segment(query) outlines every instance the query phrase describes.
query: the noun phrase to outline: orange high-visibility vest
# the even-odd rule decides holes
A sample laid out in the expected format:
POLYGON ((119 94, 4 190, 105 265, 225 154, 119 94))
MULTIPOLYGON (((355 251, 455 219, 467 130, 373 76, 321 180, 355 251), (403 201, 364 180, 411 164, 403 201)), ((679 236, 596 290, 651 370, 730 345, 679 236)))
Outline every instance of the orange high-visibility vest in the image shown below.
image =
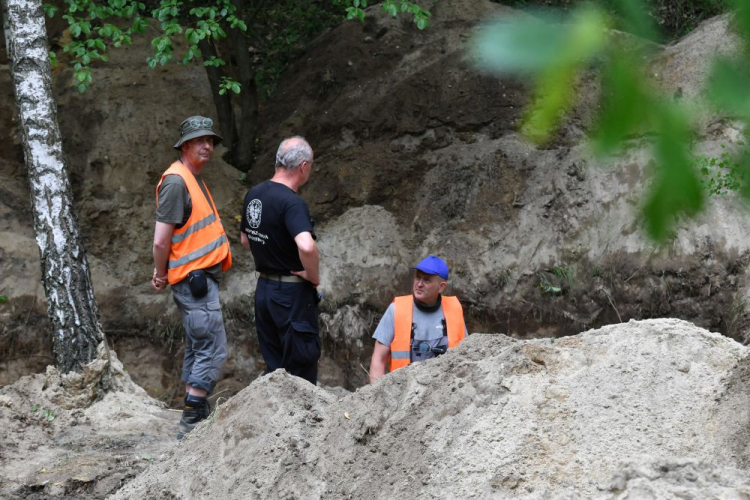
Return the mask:
MULTIPOLYGON (((411 334, 414 300, 413 295, 395 297, 394 302, 394 338, 390 346, 390 371, 407 366, 411 361, 411 334)), ((465 337, 465 332, 463 312, 461 305, 456 296, 442 296, 441 305, 445 319, 448 339, 448 348, 455 348, 465 337)))
POLYGON ((178 175, 184 180, 192 202, 192 212, 190 217, 183 227, 175 230, 172 235, 168 267, 168 280, 170 285, 174 285, 184 279, 192 271, 205 269, 222 262, 222 270, 226 271, 231 267, 232 259, 228 240, 208 188, 206 190, 210 205, 194 176, 180 161, 175 161, 163 175, 156 189, 156 197, 158 206, 159 189, 167 175, 178 175))

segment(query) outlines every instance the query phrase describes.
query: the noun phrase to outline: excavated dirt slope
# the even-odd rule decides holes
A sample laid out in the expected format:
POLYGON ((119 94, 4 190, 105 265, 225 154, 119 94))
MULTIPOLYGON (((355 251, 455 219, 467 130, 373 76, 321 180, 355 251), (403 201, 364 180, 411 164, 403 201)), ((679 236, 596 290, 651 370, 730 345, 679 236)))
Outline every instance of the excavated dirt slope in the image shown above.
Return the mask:
MULTIPOLYGON (((708 210, 696 221, 681 221, 670 244, 658 249, 642 235, 638 209, 648 188, 651 155, 646 138, 636 138, 626 155, 607 167, 588 155, 585 136, 598 96, 595 69, 580 78, 581 101, 551 145, 538 149, 516 133, 529 93, 529 82, 478 71, 471 58, 472 36, 484 20, 519 13, 490 0, 451 0, 434 4, 431 28, 420 32, 408 20, 387 18, 372 11, 365 23, 346 22, 321 35, 286 72, 274 97, 261 107, 257 165, 248 176, 252 182, 270 177, 278 139, 292 132, 308 136, 316 152, 315 170, 302 194, 318 224, 323 294, 321 382, 353 389, 366 383, 372 329, 394 295, 409 291, 408 268, 429 252, 443 256, 451 266, 451 293, 462 297, 470 331, 500 331, 516 337, 562 336, 632 318, 679 317, 740 340, 748 329, 748 238, 750 219, 732 196, 710 200, 708 210)), ((213 107, 205 73, 200 66, 148 69, 144 61, 151 50, 148 38, 136 38, 132 47, 112 53, 110 62, 93 68, 94 84, 83 96, 68 84, 73 70, 62 55, 54 77, 62 133, 70 160, 70 172, 104 330, 133 378, 152 395, 175 404, 180 400, 179 367, 182 334, 179 317, 169 294, 154 294, 150 288, 155 184, 172 158, 178 124, 187 114, 212 114, 213 107)), ((0 305, 0 384, 11 384, 21 376, 43 371, 51 356, 45 305, 7 61, 0 49, 0 137, 9 150, 0 160, 0 291, 10 300, 0 305)), ((250 256, 239 246, 237 218, 247 186, 238 172, 219 158, 226 151, 220 147, 205 174, 235 250, 235 266, 223 282, 222 294, 230 357, 218 391, 235 394, 263 370, 251 315, 255 275, 250 256)), ((719 17, 657 54, 652 66, 668 98, 695 99, 710 66, 710 55, 736 50, 727 17, 719 17)), ((697 152, 713 157, 737 147, 743 136, 732 122, 708 115, 698 124, 697 152)))
POLYGON ((613 498, 743 498, 750 493, 748 430, 750 403, 746 390, 745 346, 680 320, 664 319, 614 325, 557 340, 516 341, 503 335, 476 334, 441 358, 406 368, 341 398, 282 372, 257 380, 218 409, 214 419, 200 427, 184 442, 113 496, 117 499, 236 498, 613 498))

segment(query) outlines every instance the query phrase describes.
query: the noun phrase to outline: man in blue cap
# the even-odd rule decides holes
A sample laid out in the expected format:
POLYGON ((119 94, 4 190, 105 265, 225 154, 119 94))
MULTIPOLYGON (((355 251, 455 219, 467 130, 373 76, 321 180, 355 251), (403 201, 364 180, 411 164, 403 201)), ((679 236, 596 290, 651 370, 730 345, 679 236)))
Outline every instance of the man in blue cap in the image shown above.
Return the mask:
POLYGON ((456 297, 441 295, 447 286, 449 272, 447 264, 439 258, 431 254, 411 269, 415 270, 412 295, 396 297, 386 311, 373 336, 376 341, 369 372, 370 383, 384 375, 387 362, 390 356, 390 372, 406 366, 411 363, 433 358, 458 345, 468 334, 465 324, 461 305, 456 297))

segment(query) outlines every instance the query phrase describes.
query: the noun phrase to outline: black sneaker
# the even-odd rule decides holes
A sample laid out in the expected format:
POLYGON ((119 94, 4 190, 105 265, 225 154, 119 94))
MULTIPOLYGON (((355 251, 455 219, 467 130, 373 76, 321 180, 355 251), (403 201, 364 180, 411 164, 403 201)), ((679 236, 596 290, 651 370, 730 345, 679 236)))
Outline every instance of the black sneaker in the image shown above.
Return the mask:
POLYGON ((177 440, 181 441, 185 435, 192 431, 199 423, 207 418, 210 414, 210 406, 206 400, 201 404, 190 406, 186 405, 179 423, 179 430, 177 434, 177 440))

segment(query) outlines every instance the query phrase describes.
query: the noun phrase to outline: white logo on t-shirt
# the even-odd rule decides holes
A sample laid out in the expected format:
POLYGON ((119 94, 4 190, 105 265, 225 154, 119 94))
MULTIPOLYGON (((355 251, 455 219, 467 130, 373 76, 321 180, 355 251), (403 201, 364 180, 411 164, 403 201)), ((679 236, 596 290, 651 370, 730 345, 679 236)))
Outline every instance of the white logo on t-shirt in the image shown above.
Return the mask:
POLYGON ((261 221, 262 205, 261 201, 258 199, 253 199, 247 206, 246 215, 249 225, 256 230, 259 226, 261 221))

